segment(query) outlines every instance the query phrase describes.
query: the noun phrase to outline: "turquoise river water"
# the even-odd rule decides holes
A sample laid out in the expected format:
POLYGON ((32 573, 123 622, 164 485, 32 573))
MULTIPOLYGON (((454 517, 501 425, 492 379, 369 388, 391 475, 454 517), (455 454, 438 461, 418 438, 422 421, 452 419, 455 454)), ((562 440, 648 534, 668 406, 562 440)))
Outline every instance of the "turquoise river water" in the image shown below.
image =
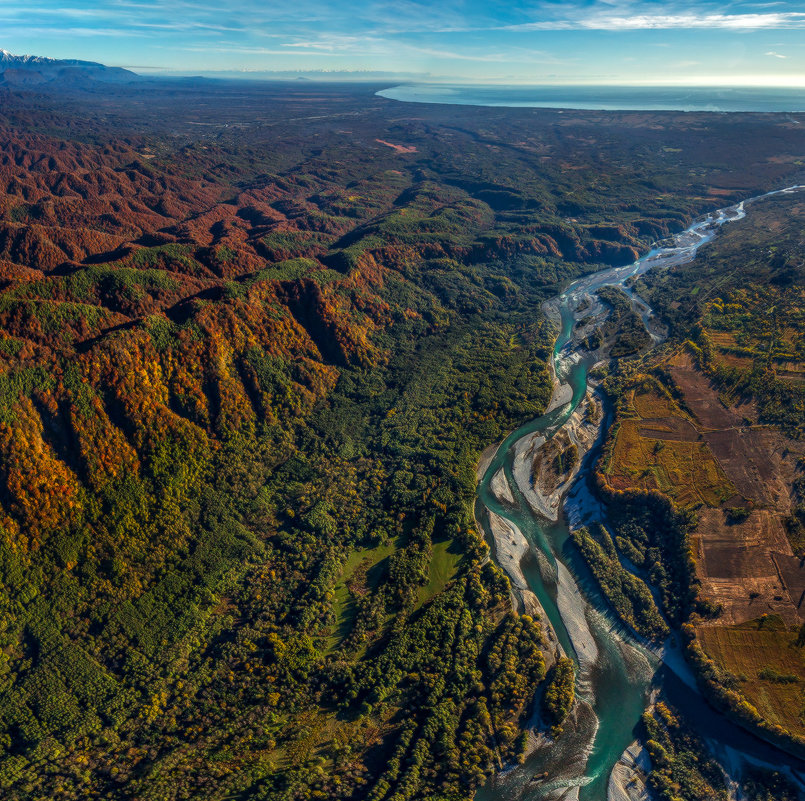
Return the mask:
POLYGON ((635 730, 653 689, 661 688, 705 740, 729 773, 748 761, 789 769, 794 777, 805 777, 805 765, 729 722, 704 702, 673 638, 661 649, 648 647, 617 621, 570 538, 570 517, 574 526, 599 520, 606 525, 605 512, 597 500, 588 474, 600 448, 600 439, 586 455, 578 475, 568 493, 558 522, 551 522, 535 513, 519 489, 513 474, 516 444, 537 432, 549 439, 564 425, 589 390, 588 381, 593 357, 574 347, 572 333, 575 323, 586 316, 601 310, 594 297, 597 290, 610 284, 626 289, 656 343, 664 337, 648 306, 624 285, 631 278, 655 267, 667 268, 693 260, 698 249, 713 238, 722 224, 744 218, 748 204, 805 188, 794 185, 709 214, 629 266, 604 270, 577 280, 544 305, 545 312, 557 322, 559 330, 553 353, 553 365, 559 388, 554 394, 570 400, 511 433, 498 448, 478 486, 476 516, 488 532, 489 511, 516 525, 530 544, 521 564, 529 589, 535 594, 562 650, 577 663, 577 706, 574 725, 555 741, 543 740, 522 765, 498 773, 476 795, 477 801, 556 799, 605 801, 612 768, 635 738, 635 730), (515 502, 501 501, 489 485, 501 468, 515 502))

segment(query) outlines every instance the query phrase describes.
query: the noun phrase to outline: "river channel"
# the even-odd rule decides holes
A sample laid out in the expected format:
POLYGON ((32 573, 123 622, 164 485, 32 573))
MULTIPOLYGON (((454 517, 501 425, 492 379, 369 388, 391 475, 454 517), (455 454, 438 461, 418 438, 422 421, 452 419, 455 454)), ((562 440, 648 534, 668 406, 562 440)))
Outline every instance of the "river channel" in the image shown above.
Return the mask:
MULTIPOLYGON (((603 419, 595 442, 582 461, 580 471, 565 493, 556 522, 536 512, 515 477, 518 458, 522 464, 522 443, 538 434, 548 440, 561 430, 593 389, 589 374, 596 358, 575 345, 572 333, 577 323, 601 318, 602 306, 594 294, 604 286, 618 286, 628 293, 656 344, 665 336, 653 317, 652 310, 625 285, 628 280, 653 268, 666 269, 692 261, 700 247, 713 239, 722 225, 745 217, 749 205, 769 197, 801 190, 804 186, 793 186, 762 195, 711 213, 657 246, 633 264, 598 272, 574 281, 559 295, 544 303, 543 311, 557 323, 558 332, 552 357, 556 384, 549 412, 514 431, 500 445, 484 471, 478 487, 476 514, 492 544, 489 521, 496 516, 512 534, 512 543, 526 537, 520 565, 527 589, 536 596, 546 628, 551 630, 552 648, 574 659, 577 669, 577 704, 571 725, 555 742, 543 737, 522 765, 497 773, 476 795, 477 801, 560 799, 584 801, 606 801, 612 768, 635 738, 635 730, 654 690, 660 689, 708 744, 727 772, 732 773, 747 761, 787 769, 792 776, 805 777, 805 765, 726 720, 702 699, 674 636, 661 648, 651 648, 617 620, 570 538, 570 529, 596 521, 606 524, 605 511, 597 500, 589 478, 609 420, 603 419)), ((518 586, 516 573, 492 546, 493 554, 518 586)))

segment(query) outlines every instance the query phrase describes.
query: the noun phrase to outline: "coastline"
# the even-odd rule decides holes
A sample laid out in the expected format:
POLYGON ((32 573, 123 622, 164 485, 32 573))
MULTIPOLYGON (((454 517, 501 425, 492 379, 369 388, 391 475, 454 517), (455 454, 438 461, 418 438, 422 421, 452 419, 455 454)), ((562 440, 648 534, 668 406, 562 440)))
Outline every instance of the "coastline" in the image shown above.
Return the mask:
POLYGON ((780 87, 769 97, 768 90, 760 95, 754 87, 660 86, 637 86, 566 84, 496 84, 432 83, 411 81, 393 85, 378 91, 375 95, 396 102, 521 109, 541 109, 558 114, 580 111, 628 113, 748 113, 797 114, 805 111, 800 90, 780 87))

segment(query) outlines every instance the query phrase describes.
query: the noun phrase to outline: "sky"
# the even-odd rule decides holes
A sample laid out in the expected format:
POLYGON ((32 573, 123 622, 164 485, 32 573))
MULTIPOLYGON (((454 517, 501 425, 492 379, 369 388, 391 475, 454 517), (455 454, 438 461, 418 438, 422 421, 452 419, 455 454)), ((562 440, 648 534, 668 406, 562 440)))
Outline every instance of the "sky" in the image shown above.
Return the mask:
POLYGON ((266 71, 385 73, 432 81, 545 84, 564 83, 805 86, 805 2, 635 2, 631 0, 585 0, 581 2, 472 0, 220 0, 0 0, 0 47, 13 53, 92 60, 145 73, 209 74, 232 70, 247 76, 266 71))

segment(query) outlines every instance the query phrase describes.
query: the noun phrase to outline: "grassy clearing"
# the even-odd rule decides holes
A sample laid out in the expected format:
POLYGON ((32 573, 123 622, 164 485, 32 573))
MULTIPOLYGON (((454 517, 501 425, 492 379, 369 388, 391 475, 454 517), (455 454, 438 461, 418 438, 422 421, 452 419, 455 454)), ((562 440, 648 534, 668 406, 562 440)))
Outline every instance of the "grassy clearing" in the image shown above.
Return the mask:
POLYGON ((706 653, 724 669, 739 679, 737 688, 764 718, 794 734, 805 735, 803 716, 805 681, 805 649, 796 645, 798 629, 787 629, 779 618, 771 616, 764 621, 756 620, 730 627, 702 627, 697 630, 697 635, 706 653))
POLYGON ((382 571, 376 569, 378 565, 399 547, 399 541, 393 540, 372 548, 357 549, 351 552, 345 563, 335 588, 333 605, 336 620, 333 630, 333 634, 328 638, 327 649, 332 650, 341 642, 351 629, 355 614, 355 606, 348 585, 352 577, 359 567, 366 570, 368 588, 376 584, 382 571))
MULTIPOLYGON (((351 580, 359 570, 366 574, 365 589, 371 591, 377 586, 384 572, 383 562, 402 545, 398 539, 376 547, 359 549, 352 552, 345 563, 334 591, 333 607, 335 615, 335 623, 332 633, 327 642, 327 650, 331 651, 337 647, 350 632, 354 623, 356 611, 355 602, 349 587, 351 580)), ((444 589, 456 573, 463 554, 458 545, 452 539, 433 543, 427 584, 420 589, 417 603, 415 608, 419 608, 444 589)))
POLYGON ((442 591, 455 574, 463 554, 452 540, 447 540, 433 543, 431 563, 429 569, 429 581, 420 591, 417 608, 425 603, 435 595, 442 591))

